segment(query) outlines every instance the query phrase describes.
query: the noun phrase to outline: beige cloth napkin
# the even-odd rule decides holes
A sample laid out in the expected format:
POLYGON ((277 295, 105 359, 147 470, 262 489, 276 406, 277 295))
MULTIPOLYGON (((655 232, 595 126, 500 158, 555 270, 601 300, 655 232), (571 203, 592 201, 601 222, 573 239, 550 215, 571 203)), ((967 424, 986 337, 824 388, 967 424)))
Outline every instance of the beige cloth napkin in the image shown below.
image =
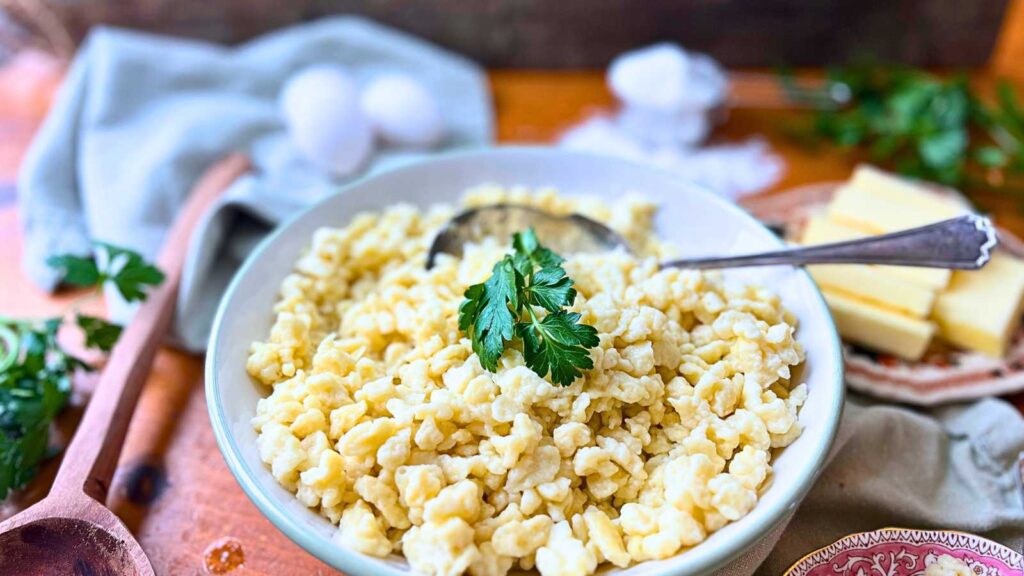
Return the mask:
POLYGON ((847 402, 840 428, 829 462, 805 500, 787 523, 756 543, 751 549, 717 574, 721 576, 779 576, 801 557, 846 535, 888 527, 959 530, 987 537, 1018 551, 1024 549, 1024 503, 1019 464, 1024 453, 1024 419, 1016 409, 1004 401, 993 399, 924 411, 890 405, 876 404, 854 395, 847 402))

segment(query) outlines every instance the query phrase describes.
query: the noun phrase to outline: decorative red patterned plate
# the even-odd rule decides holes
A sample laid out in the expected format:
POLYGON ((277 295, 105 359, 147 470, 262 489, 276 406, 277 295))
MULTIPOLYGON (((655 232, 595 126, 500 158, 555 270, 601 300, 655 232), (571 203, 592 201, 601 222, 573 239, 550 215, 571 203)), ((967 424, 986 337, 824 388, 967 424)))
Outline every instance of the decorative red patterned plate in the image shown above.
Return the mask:
MULTIPOLYGON (((935 342, 921 360, 912 362, 847 344, 845 352, 847 382, 851 388, 880 398, 919 405, 933 405, 947 402, 962 401, 1024 390, 1024 326, 1016 333, 1005 357, 997 360, 975 352, 959 350, 935 342)), ((822 212, 840 183, 821 183, 792 189, 781 193, 747 198, 741 201, 742 206, 768 225, 782 232, 787 239, 798 238, 809 216, 822 212)), ((1006 231, 999 229, 1000 249, 1024 258, 1024 243, 1006 231)), ((965 202, 964 198, 950 189, 936 188, 935 193, 965 202)))
POLYGON ((964 562, 977 576, 1020 576, 1024 567, 1024 557, 1019 553, 999 544, 971 534, 949 531, 928 531, 894 528, 849 535, 802 558, 787 571, 784 576, 922 576, 929 565, 937 562, 940 556, 947 555, 964 562))

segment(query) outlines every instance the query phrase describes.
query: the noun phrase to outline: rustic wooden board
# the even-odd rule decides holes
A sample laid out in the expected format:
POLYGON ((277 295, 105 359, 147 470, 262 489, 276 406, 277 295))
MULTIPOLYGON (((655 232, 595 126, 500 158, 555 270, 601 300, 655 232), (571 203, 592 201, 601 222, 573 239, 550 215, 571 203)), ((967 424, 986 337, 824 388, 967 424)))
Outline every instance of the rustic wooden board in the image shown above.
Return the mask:
MULTIPOLYGON (((231 575, 305 576, 336 573, 279 534, 242 492, 220 458, 207 417, 202 378, 202 360, 167 348, 159 354, 136 413, 111 493, 110 505, 138 537, 159 574, 188 575, 209 573, 205 559, 209 549, 244 554, 244 564, 231 575)), ((506 71, 492 73, 500 141, 546 142, 589 113, 613 104, 599 72, 569 73, 506 71)), ((20 251, 13 192, 14 169, 28 138, 0 149, 0 279, 0 313, 45 314, 59 310, 70 297, 50 298, 31 287, 20 271, 20 251)), ((797 119, 793 113, 741 111, 735 111, 716 137, 723 139, 745 138, 757 132, 765 136, 788 163, 787 173, 777 188, 847 177, 852 161, 829 151, 814 152, 802 149, 783 137, 781 128, 797 119)), ((32 486, 0 508, 0 519, 41 497, 56 466, 51 462, 32 486)), ((0 133, 30 134, 38 119, 30 114, 13 115, 0 109, 0 133)), ((999 221, 1019 234, 1024 233, 1024 223, 1011 204, 991 199, 999 221)), ((59 421, 64 435, 73 429, 81 410, 73 407, 59 421)), ((77 406, 86 398, 94 381, 86 379, 78 383, 77 406)), ((1024 394, 1011 399, 1024 410, 1024 394)))

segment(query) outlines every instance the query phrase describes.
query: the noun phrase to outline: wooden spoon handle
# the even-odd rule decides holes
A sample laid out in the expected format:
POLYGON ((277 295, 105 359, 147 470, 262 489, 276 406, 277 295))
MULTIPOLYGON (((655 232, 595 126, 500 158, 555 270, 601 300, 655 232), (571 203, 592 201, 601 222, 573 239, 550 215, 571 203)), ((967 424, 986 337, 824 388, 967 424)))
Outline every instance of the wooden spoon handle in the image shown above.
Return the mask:
POLYGON ((220 161, 206 172, 198 182, 169 232, 156 264, 166 275, 164 282, 150 291, 147 300, 141 304, 134 318, 125 328, 110 356, 80 424, 67 450, 51 492, 84 492, 101 503, 105 501, 134 409, 156 353, 170 326, 191 234, 204 213, 234 180, 250 168, 246 156, 235 154, 220 161))

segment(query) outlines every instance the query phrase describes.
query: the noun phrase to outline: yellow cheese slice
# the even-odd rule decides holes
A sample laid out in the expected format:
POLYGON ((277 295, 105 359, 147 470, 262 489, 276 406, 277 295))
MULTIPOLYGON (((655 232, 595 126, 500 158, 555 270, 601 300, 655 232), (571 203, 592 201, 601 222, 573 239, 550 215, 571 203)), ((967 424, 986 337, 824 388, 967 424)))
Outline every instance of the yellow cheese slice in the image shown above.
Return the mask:
POLYGON ((935 291, 906 281, 876 267, 859 265, 818 265, 806 267, 813 277, 821 286, 842 291, 867 301, 872 304, 883 306, 919 318, 928 317, 935 299, 935 291))
POLYGON ((888 353, 909 360, 917 360, 923 355, 935 331, 935 325, 927 321, 906 316, 893 311, 874 306, 855 298, 826 289, 823 293, 831 311, 839 332, 844 339, 878 351, 888 353))
POLYGON ((910 181, 867 166, 860 166, 849 183, 839 188, 828 208, 830 218, 843 224, 871 233, 887 233, 928 224, 962 215, 967 212, 967 208, 953 201, 942 198, 910 181))
POLYGON ((947 290, 939 295, 936 301, 933 316, 939 327, 939 334, 945 340, 958 346, 977 351, 996 357, 1004 356, 1010 338, 1019 323, 1024 305, 1024 262, 1006 254, 997 253, 983 269, 976 271, 955 271, 947 290))
MULTIPOLYGON (((841 242, 860 238, 870 235, 862 231, 831 220, 823 214, 810 217, 805 226, 800 243, 809 245, 836 242, 841 242)), ((910 267, 900 266, 872 266, 919 286, 936 290, 943 289, 948 285, 951 275, 951 271, 946 269, 910 267)))
POLYGON ((849 182, 851 186, 882 198, 884 202, 897 204, 933 215, 938 219, 951 217, 949 210, 954 210, 954 216, 966 210, 965 206, 949 198, 941 196, 921 183, 903 176, 884 171, 873 166, 862 164, 856 167, 849 182))

